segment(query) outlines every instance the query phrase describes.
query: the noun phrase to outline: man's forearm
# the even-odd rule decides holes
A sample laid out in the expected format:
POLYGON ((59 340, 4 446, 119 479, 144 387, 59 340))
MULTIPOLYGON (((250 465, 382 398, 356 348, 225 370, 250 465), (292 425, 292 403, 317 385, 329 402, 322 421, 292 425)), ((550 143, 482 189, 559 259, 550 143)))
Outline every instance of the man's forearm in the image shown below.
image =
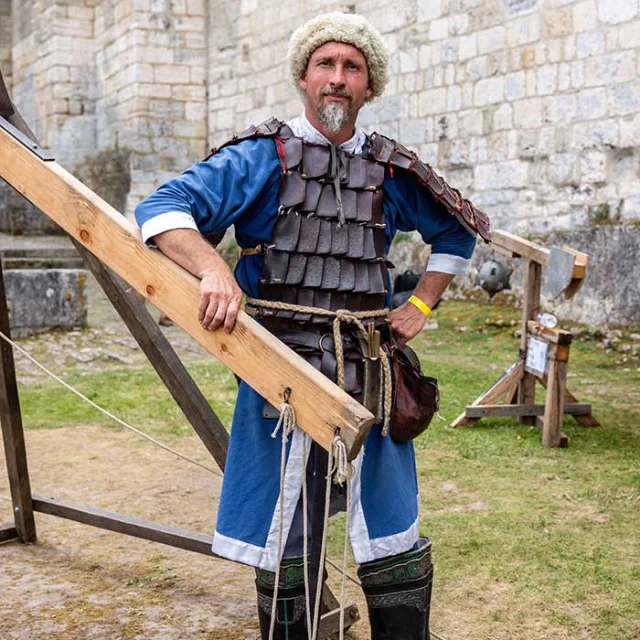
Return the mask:
POLYGON ((455 276, 451 274, 434 271, 427 271, 422 276, 414 292, 415 295, 431 308, 437 303, 455 276))
POLYGON ((191 229, 174 229, 154 236, 154 240, 161 251, 174 261, 200 279, 200 304, 197 317, 204 328, 214 330, 222 326, 228 332, 232 331, 241 303, 242 293, 229 268, 217 251, 202 236, 199 232, 191 229))
POLYGON ((199 232, 192 229, 174 229, 154 236, 154 240, 161 251, 175 262, 202 280, 205 274, 213 271, 225 264, 223 259, 215 249, 199 232))

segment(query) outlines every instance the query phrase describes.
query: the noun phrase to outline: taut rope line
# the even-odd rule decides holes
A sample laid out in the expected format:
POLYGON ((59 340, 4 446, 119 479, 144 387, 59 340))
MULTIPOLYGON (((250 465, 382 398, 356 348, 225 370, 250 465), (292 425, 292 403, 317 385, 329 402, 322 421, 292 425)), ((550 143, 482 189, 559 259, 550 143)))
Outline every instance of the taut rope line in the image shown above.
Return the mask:
POLYGON ((94 408, 117 423, 162 449, 219 477, 223 477, 222 473, 208 466, 203 464, 192 458, 175 450, 129 424, 95 403, 79 391, 55 374, 2 332, 0 330, 0 338, 4 340, 49 376, 63 386, 94 408))

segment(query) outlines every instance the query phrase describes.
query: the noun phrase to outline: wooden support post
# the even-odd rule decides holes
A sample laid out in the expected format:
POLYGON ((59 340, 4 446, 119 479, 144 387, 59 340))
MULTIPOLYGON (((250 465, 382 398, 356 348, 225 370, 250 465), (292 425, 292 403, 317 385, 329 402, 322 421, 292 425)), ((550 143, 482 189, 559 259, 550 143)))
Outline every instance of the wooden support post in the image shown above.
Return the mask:
POLYGON ((542 444, 551 447, 559 447, 562 440, 562 423, 564 414, 565 394, 569 345, 552 345, 548 356, 549 364, 547 378, 548 382, 546 391, 545 408, 542 437, 542 444))
MULTIPOLYGON (((319 638, 328 638, 339 632, 340 614, 340 604, 338 600, 326 584, 323 586, 321 606, 321 618, 318 633, 319 638)), ((345 631, 361 618, 356 605, 350 605, 345 608, 345 631)))
POLYGON ((160 329, 146 308, 143 300, 139 294, 133 290, 127 291, 121 279, 108 269, 90 252, 78 242, 73 240, 74 244, 114 307, 118 312, 169 391, 220 468, 224 470, 228 444, 228 433, 160 329))
MULTIPOLYGON (((5 340, 0 340, 0 416, 5 454, 17 536, 23 544, 36 542, 36 531, 33 513, 31 493, 23 428, 12 347, 5 340)), ((3 274, 0 265, 0 331, 10 338, 10 328, 3 274)))
MULTIPOLYGON (((525 355, 527 348, 528 331, 527 322, 535 319, 540 310, 540 302, 542 275, 542 265, 528 258, 525 263, 525 269, 523 311, 523 320, 521 330, 521 353, 525 355)), ((535 403, 535 387, 536 377, 524 370, 519 387, 519 404, 529 405, 535 403)), ((535 424, 535 417, 522 415, 519 419, 522 424, 535 424)))

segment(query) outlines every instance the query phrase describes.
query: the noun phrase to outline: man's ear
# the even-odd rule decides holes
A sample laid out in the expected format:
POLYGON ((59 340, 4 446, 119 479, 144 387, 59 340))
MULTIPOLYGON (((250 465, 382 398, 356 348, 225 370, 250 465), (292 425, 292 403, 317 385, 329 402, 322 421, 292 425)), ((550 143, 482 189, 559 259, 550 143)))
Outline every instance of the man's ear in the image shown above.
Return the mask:
POLYGON ((373 95, 373 91, 371 87, 369 86, 366 91, 365 98, 367 100, 369 100, 373 95))
POLYGON ((306 70, 300 77, 298 81, 298 84, 301 89, 306 92, 307 84, 307 77, 306 70))

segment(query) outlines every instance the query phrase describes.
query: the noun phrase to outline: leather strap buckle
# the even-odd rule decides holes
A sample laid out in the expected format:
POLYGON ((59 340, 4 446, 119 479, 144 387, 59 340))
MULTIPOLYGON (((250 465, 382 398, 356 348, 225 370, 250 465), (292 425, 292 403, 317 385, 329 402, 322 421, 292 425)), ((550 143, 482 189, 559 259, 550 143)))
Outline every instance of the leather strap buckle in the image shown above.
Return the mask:
POLYGON ((321 335, 318 340, 318 346, 321 352, 324 353, 328 351, 323 345, 323 342, 325 338, 333 339, 332 338, 331 334, 326 333, 326 334, 321 335))

